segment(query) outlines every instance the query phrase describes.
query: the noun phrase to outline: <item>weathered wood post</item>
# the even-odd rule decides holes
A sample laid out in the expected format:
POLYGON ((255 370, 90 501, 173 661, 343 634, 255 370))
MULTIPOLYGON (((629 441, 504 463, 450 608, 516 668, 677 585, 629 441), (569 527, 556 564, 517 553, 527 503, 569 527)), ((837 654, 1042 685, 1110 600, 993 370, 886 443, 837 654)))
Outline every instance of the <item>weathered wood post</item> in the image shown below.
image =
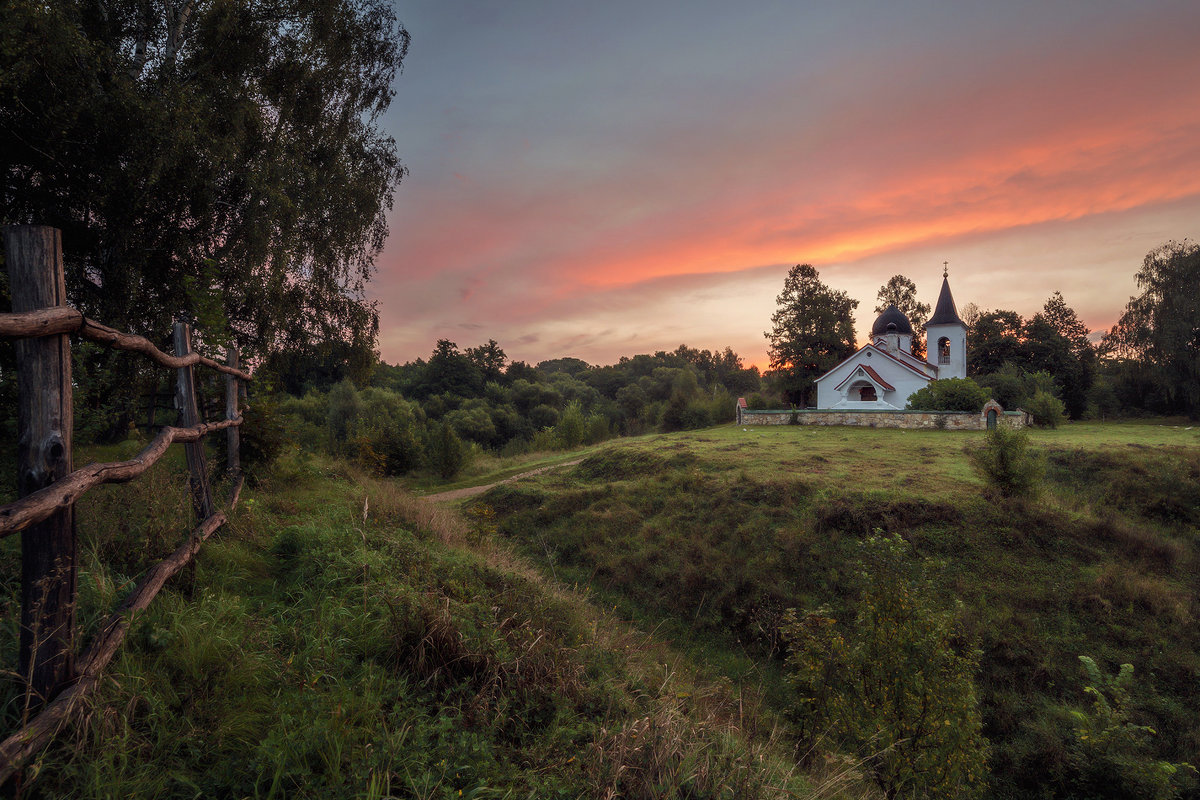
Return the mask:
MULTIPOLYGON (((230 509, 236 508, 243 482, 240 460, 240 428, 236 426, 227 429, 227 458, 228 470, 231 481, 229 504, 230 509)), ((239 413, 239 397, 241 380, 234 375, 226 374, 226 419, 231 420, 236 419, 239 413)), ((236 345, 230 344, 227 351, 227 366, 233 369, 239 369, 239 357, 236 345)))
MULTIPOLYGON (((18 671, 27 683, 27 702, 32 708, 42 705, 74 677, 74 643, 76 600, 76 538, 73 509, 69 504, 47 519, 22 531, 22 587, 18 671)), ((18 421, 18 496, 24 497, 71 473, 72 407, 71 359, 69 336, 61 334, 15 341, 19 390, 18 421)), ((7 268, 10 277, 13 312, 20 312, 67 305, 60 230, 44 226, 9 226, 3 232, 7 268)))
MULTIPOLYGON (((216 512, 209 485, 203 440, 184 444, 194 511, 201 522, 216 512)), ((200 424, 193 371, 191 365, 178 368, 176 384, 176 400, 180 415, 180 425, 185 428, 200 424)), ((187 356, 191 351, 191 331, 189 326, 181 322, 175 322, 173 331, 175 356, 187 356)))

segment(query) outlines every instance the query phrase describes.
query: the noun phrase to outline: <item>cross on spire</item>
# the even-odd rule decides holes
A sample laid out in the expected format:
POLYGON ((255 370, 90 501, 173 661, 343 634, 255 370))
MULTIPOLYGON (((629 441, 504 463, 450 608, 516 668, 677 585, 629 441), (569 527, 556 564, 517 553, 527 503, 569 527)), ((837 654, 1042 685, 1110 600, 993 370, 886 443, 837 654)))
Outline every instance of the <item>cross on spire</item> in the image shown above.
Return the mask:
POLYGON ((948 278, 948 261, 944 261, 943 264, 944 269, 943 272, 943 276, 944 278, 948 278))

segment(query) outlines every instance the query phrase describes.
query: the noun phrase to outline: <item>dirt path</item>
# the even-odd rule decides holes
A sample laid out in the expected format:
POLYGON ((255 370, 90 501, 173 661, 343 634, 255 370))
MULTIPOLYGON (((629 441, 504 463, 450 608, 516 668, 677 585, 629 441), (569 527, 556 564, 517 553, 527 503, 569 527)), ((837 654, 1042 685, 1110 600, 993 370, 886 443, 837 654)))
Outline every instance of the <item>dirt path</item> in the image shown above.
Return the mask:
POLYGON ((579 464, 583 458, 543 467, 515 475, 499 481, 486 485, 470 487, 426 495, 425 499, 445 501, 456 500, 481 494, 496 486, 543 473, 550 470, 579 464))

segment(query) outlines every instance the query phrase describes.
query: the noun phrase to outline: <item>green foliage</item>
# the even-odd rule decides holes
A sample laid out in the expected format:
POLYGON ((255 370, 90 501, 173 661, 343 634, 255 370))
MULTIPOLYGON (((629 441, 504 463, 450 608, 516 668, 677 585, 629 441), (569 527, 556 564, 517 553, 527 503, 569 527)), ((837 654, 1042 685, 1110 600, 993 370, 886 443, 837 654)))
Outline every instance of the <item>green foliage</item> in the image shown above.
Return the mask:
POLYGON ((587 425, 585 433, 584 442, 589 445, 598 443, 607 439, 610 437, 610 428, 607 418, 599 414, 590 414, 587 419, 587 425))
POLYGON ((1151 392, 1144 399, 1166 411, 1187 414, 1194 418, 1200 415, 1200 360, 1197 356, 1196 330, 1200 330, 1200 305, 1195 301, 1200 295, 1200 245, 1186 240, 1182 242, 1169 241, 1148 253, 1137 275, 1138 287, 1143 293, 1130 300, 1120 320, 1104 338, 1101 349, 1115 360, 1132 362, 1139 370, 1128 378, 1140 377, 1149 381, 1151 392))
POLYGON ((1031 372, 1009 363, 994 373, 976 376, 974 380, 989 391, 990 395, 1007 410, 1026 409, 1029 399, 1040 391, 1054 396, 1059 390, 1051 374, 1043 371, 1031 372))
POLYGON ((770 400, 765 396, 758 393, 753 393, 747 399, 747 406, 748 410, 762 410, 772 408, 773 406, 770 400))
POLYGON ((425 447, 426 455, 435 473, 445 480, 455 477, 467 464, 470 452, 449 424, 439 423, 430 425, 425 447))
POLYGON ((176 313, 230 324, 223 333, 236 334, 244 355, 262 357, 281 344, 318 339, 375 339, 378 315, 362 291, 385 240, 392 194, 404 173, 392 140, 377 125, 393 97, 392 83, 407 52, 408 36, 388 4, 374 0, 288 0, 268 6, 221 3, 190 4, 183 14, 164 8, 17 1, 0 5, 0 72, 5 78, 0 98, 0 170, 5 221, 53 224, 64 232, 68 295, 73 305, 109 325, 160 338, 176 313))
POLYGON ((969 374, 978 375, 994 373, 1000 370, 1007 364, 1019 365, 1025 363, 1022 342, 1024 322, 1020 315, 1012 311, 1003 310, 982 313, 968 331, 967 365, 969 374))
POLYGON ((580 402, 572 401, 567 406, 558 422, 555 432, 561 447, 565 449, 574 449, 583 443, 586 433, 586 424, 580 402))
POLYGON ((1042 458, 1030 448, 1028 435, 1022 431, 1014 430, 999 424, 996 428, 986 431, 984 444, 969 451, 972 464, 982 477, 1004 497, 1018 497, 1036 494, 1044 469, 1042 458))
POLYGON ((979 412, 990 398, 989 393, 970 378, 950 378, 932 381, 909 397, 906 408, 914 410, 979 412))
POLYGON ((864 762, 886 797, 972 798, 981 796, 985 788, 987 747, 983 734, 974 682, 981 652, 958 643, 953 614, 936 606, 933 584, 900 535, 885 536, 878 533, 862 542, 860 559, 854 564, 860 587, 853 624, 841 623, 826 610, 787 616, 781 632, 788 645, 789 680, 796 694, 796 715, 811 741, 827 740, 833 745, 850 747, 864 762))
POLYGON ((331 450, 336 453, 344 450, 345 443, 357 436, 359 432, 360 418, 363 406, 356 389, 351 381, 344 379, 328 393, 326 424, 331 450))
POLYGON ((1122 664, 1117 675, 1111 677, 1102 673, 1091 657, 1079 656, 1086 675, 1084 691, 1092 700, 1091 712, 1071 711, 1078 741, 1073 753, 1078 782, 1076 795, 1097 800, 1136 797, 1151 800, 1172 800, 1180 795, 1185 782, 1194 784, 1196 769, 1187 763, 1174 763, 1156 758, 1149 745, 1150 739, 1158 734, 1152 726, 1137 724, 1133 721, 1134 706, 1132 698, 1134 668, 1130 663, 1122 664))
POLYGON ((272 397, 255 397, 249 405, 242 409, 243 423, 238 429, 240 445, 240 462, 243 473, 252 486, 264 480, 286 445, 286 435, 278 407, 272 397))
POLYGON ((1064 403, 1053 395, 1043 390, 1038 390, 1024 402, 1022 409, 1031 414, 1034 424, 1040 427, 1053 428, 1066 421, 1066 416, 1064 403))
POLYGON ((776 302, 778 307, 772 316, 772 330, 763 334, 768 340, 771 369, 781 376, 783 388, 794 403, 805 404, 815 390, 815 379, 852 353, 855 348, 855 338, 853 312, 859 303, 844 292, 831 289, 820 281, 817 270, 810 265, 804 264, 791 268, 776 302))
POLYGON ((661 427, 664 432, 698 429, 710 426, 712 421, 708 404, 698 399, 691 399, 682 392, 675 392, 664 409, 661 421, 661 427))

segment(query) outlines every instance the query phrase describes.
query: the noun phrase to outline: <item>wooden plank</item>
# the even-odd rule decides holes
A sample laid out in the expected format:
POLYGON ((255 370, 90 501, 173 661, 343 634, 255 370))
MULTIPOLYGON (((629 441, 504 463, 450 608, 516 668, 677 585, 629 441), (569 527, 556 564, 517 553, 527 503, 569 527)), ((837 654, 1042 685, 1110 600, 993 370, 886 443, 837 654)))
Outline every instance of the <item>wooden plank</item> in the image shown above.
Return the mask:
MULTIPOLYGON (((26 708, 40 707, 73 678, 76 593, 76 534, 72 507, 68 504, 22 532, 22 583, 18 672, 26 682, 26 708)), ((71 474, 72 402, 70 340, 65 334, 16 341, 19 395, 18 416, 18 497, 28 496, 71 474)), ((44 226, 6 226, 3 236, 14 311, 18 313, 65 306, 66 299, 60 230, 44 226)))
MULTIPOLYGON (((203 442, 199 440, 185 445, 186 460, 189 470, 189 482, 194 512, 198 520, 205 520, 216 512, 210 488, 203 442)), ((191 366, 184 366, 177 370, 176 397, 182 427, 192 427, 200 424, 194 376, 191 366)), ((176 356, 184 356, 191 352, 191 335, 190 326, 177 321, 174 325, 174 344, 176 356)))
POLYGON ((33 756, 37 754, 85 706, 82 702, 94 688, 102 671, 111 661, 131 626, 136 613, 146 608, 170 577, 191 562, 205 540, 226 521, 225 514, 218 513, 206 519, 191 534, 186 541, 168 557, 151 568, 131 593, 109 618, 79 660, 79 679, 65 690, 32 721, 0 743, 0 786, 4 783, 33 756))
POLYGON ((165 454, 170 444, 177 442, 194 442, 211 433, 242 424, 241 417, 237 419, 204 424, 189 428, 164 427, 152 442, 133 459, 121 462, 93 463, 77 470, 51 485, 8 505, 0 507, 0 538, 21 531, 53 514, 58 508, 72 505, 87 491, 100 484, 128 482, 138 477, 165 454))
MULTIPOLYGON (((230 368, 195 352, 183 357, 175 357, 161 351, 151 342, 143 337, 122 332, 85 317, 73 308, 66 307, 14 313, 0 313, 0 338, 27 338, 68 333, 75 333, 84 338, 120 350, 137 352, 164 366, 172 368, 200 364, 224 373, 230 373, 230 368)), ((253 380, 249 373, 235 369, 232 373, 244 381, 253 380)))

